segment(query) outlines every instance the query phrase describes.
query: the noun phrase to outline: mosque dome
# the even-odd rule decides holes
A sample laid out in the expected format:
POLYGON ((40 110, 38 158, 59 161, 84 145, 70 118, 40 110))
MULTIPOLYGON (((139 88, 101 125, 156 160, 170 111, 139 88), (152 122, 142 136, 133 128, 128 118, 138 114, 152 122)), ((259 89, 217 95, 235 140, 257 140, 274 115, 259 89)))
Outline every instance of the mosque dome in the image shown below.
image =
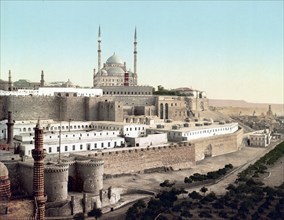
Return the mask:
POLYGON ((123 64, 123 60, 118 56, 114 53, 112 56, 107 59, 106 64, 123 64))
POLYGON ((120 76, 124 75, 125 71, 120 67, 109 67, 107 71, 109 76, 120 76))
POLYGON ((8 170, 6 166, 1 162, 0 163, 0 172, 1 176, 0 177, 3 177, 8 176, 8 170))

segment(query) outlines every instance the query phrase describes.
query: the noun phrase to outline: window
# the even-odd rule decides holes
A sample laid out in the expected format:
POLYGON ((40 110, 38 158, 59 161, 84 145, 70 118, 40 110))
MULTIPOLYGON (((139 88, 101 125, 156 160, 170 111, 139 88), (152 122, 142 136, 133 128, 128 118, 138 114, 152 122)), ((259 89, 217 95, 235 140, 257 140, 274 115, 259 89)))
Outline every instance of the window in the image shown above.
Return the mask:
POLYGON ((65 146, 65 151, 68 151, 68 146, 65 146))
POLYGON ((97 143, 95 143, 94 146, 94 148, 97 148, 97 143))
POLYGON ((110 147, 110 142, 108 142, 108 147, 110 147))
POLYGON ((52 151, 52 148, 50 146, 49 148, 49 153, 53 152, 52 151))
POLYGON ((90 150, 91 146, 91 144, 87 144, 87 150, 90 150))
POLYGON ((60 151, 60 147, 58 145, 57 150, 58 153, 60 151))
POLYGON ((73 145, 72 148, 73 152, 75 149, 75 145, 73 145))
POLYGON ((81 151, 83 149, 83 145, 81 143, 80 148, 81 151))

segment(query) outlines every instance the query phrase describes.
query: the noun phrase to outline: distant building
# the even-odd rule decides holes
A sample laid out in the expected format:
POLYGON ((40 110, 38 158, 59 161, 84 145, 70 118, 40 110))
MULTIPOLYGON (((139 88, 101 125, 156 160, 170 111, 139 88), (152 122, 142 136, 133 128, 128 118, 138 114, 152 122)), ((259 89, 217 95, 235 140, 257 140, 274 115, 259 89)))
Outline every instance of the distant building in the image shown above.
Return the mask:
POLYGON ((270 144, 271 138, 270 130, 266 129, 264 130, 257 131, 249 135, 249 144, 250 146, 261 147, 266 147, 270 144))
POLYGON ((60 96, 69 97, 67 96, 84 97, 95 97, 102 96, 103 92, 102 89, 96 88, 91 88, 87 89, 83 88, 63 87, 40 87, 37 89, 20 89, 13 91, 8 91, 0 90, 0 96, 60 96))
POLYGON ((134 72, 131 72, 133 71, 127 69, 126 64, 118 55, 114 53, 112 56, 107 59, 106 63, 103 64, 103 67, 101 67, 101 32, 99 27, 98 40, 98 72, 94 68, 93 82, 93 86, 95 87, 106 86, 136 86, 137 84, 137 35, 136 30, 135 28, 134 41, 134 72))
POLYGON ((267 112, 267 116, 273 116, 273 113, 271 109, 271 105, 269 105, 269 108, 267 112))
POLYGON ((237 131, 238 131, 238 123, 213 123, 205 121, 203 122, 188 122, 180 124, 176 123, 172 123, 166 124, 168 123, 157 125, 157 127, 155 128, 151 128, 147 129, 147 133, 151 134, 160 133, 167 133, 169 142, 170 141, 178 142, 185 141, 190 141, 198 139, 208 138, 209 137, 222 135, 231 134, 237 131))

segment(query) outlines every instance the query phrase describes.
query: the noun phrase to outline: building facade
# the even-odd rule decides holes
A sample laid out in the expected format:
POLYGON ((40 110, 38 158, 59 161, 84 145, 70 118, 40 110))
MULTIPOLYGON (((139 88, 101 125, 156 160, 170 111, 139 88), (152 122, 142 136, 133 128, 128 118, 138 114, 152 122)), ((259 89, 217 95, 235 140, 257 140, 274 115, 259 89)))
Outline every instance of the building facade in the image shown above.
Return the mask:
POLYGON ((135 28, 134 41, 134 72, 133 72, 129 69, 127 69, 126 64, 118 55, 114 53, 112 56, 107 59, 106 63, 104 63, 102 67, 101 64, 101 32, 99 27, 98 40, 98 69, 97 73, 95 68, 94 70, 93 77, 93 86, 95 87, 106 86, 137 86, 137 33, 135 28))

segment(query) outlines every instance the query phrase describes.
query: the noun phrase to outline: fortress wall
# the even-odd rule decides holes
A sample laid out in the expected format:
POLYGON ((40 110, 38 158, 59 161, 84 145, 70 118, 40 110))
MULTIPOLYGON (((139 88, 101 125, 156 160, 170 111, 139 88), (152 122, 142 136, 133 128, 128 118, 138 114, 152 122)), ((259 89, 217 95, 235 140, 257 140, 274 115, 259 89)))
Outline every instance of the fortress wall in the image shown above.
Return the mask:
POLYGON ((13 161, 5 162, 7 161, 2 161, 5 165, 7 168, 9 173, 10 185, 12 194, 14 192, 19 190, 21 185, 20 178, 21 180, 18 170, 19 170, 19 166, 17 161, 13 161))
MULTIPOLYGON (((65 120, 99 120, 100 114, 98 110, 98 102, 121 102, 122 106, 133 106, 137 107, 142 106, 152 106, 151 113, 146 114, 156 115, 159 111, 159 104, 161 101, 169 104, 169 114, 171 118, 179 120, 185 118, 186 108, 186 99, 183 97, 172 97, 150 96, 137 96, 112 96, 90 97, 77 97, 71 96, 67 97, 51 96, 0 96, 0 120, 6 117, 8 111, 12 111, 15 120, 21 120, 38 119, 39 117, 42 119, 47 119, 60 120, 58 119, 65 120), (171 106, 171 103, 178 103, 178 106, 171 106)), ((112 113, 107 117, 116 117, 119 122, 121 115, 119 114, 111 115, 112 113)), ((198 99, 198 102, 204 102, 208 99, 198 99)), ((141 115, 143 109, 137 108, 141 115)), ((196 104, 192 103, 193 110, 196 104)), ((191 101, 196 102, 193 98, 191 101)))
POLYGON ((161 147, 137 148, 124 148, 123 150, 111 151, 107 151, 99 153, 90 154, 90 157, 99 158, 104 159, 104 173, 113 175, 116 174, 131 173, 143 171, 149 169, 164 167, 172 168, 175 170, 189 168, 195 165, 195 151, 194 146, 191 146, 187 143, 182 143, 169 146, 161 147))
MULTIPOLYGON (((55 97, 53 98, 57 99, 60 104, 61 113, 61 120, 63 120, 67 121, 70 119, 74 120, 75 121, 82 121, 86 120, 86 114, 85 107, 86 98, 84 97, 55 97)), ((58 116, 59 114, 60 110, 59 112, 58 110, 58 116)))
POLYGON ((156 100, 155 97, 156 96, 137 96, 133 95, 135 96, 104 96, 100 98, 103 100, 107 99, 109 101, 113 100, 117 101, 121 101, 124 105, 136 106, 155 105, 156 100), (109 100, 110 99, 112 100, 109 100))
POLYGON ((10 106, 9 100, 8 97, 4 96, 0 96, 0 120, 3 120, 8 117, 8 106, 10 106))
POLYGON ((33 194, 33 164, 29 164, 21 162, 19 164, 19 173, 21 185, 21 187, 26 193, 27 191, 28 196, 32 196, 33 194))
MULTIPOLYGON (((58 119, 58 100, 53 97, 20 96, 8 96, 10 97, 5 97, 7 99, 5 103, 0 103, 1 104, 7 105, 6 109, 4 110, 4 114, 8 114, 5 111, 12 111, 14 120, 19 120, 38 119, 39 117, 42 119, 58 119)), ((4 98, 4 97, 1 97, 1 99, 4 98)), ((3 107, 0 107, 1 108, 3 109, 3 107)))
POLYGON ((239 129, 239 130, 232 134, 223 135, 207 138, 191 141, 192 145, 193 143, 195 147, 195 154, 196 152, 195 160, 198 161, 204 159, 206 154, 208 155, 206 156, 216 156, 238 151, 242 140, 243 129, 239 129))

